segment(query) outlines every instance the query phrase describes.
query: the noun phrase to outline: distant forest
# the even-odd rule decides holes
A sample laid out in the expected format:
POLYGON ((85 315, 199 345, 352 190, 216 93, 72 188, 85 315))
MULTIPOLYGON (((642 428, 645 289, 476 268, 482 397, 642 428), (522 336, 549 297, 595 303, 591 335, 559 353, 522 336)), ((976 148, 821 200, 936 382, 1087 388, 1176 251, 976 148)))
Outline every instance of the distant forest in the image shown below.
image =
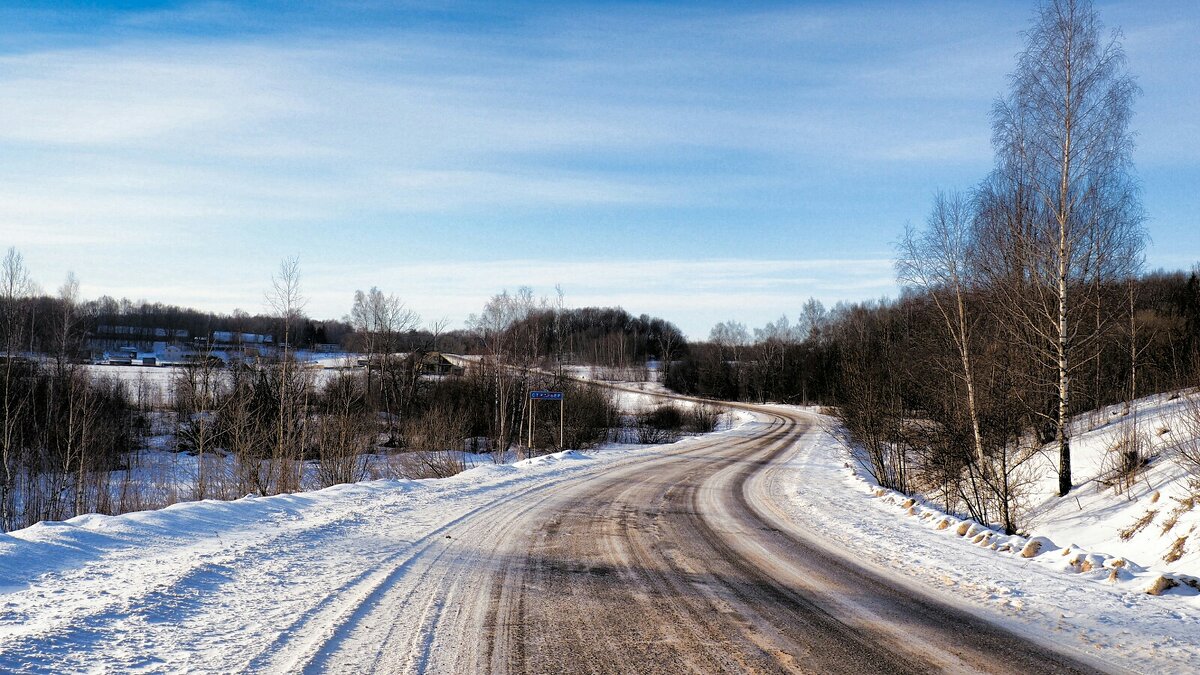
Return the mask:
MULTIPOLYGON (((931 407, 926 398, 945 385, 933 374, 953 372, 957 359, 931 295, 910 289, 897 299, 838 304, 829 310, 811 300, 807 319, 790 326, 787 317, 752 331, 734 320, 716 326, 707 340, 691 342, 667 370, 663 382, 679 393, 731 400, 839 405, 852 400, 864 378, 886 383, 879 389, 903 394, 898 402, 910 410, 931 407)), ((1200 278, 1197 273, 1157 271, 1128 282, 1110 284, 1104 293, 1113 300, 1108 310, 1125 317, 1121 322, 1103 318, 1108 327, 1102 346, 1076 373, 1073 380, 1078 389, 1077 410, 1087 410, 1139 396, 1191 386, 1200 382, 1200 278)), ((996 368, 1010 374, 1024 362, 1014 353, 1005 354, 1003 339, 990 347, 997 358, 996 368)), ((982 313, 990 299, 978 293, 967 300, 976 313, 982 313)))
MULTIPOLYGON (((633 316, 621 308, 597 307, 554 309, 534 305, 505 329, 511 336, 516 355, 530 362, 550 358, 572 363, 630 368, 645 361, 679 357, 686 349, 685 338, 670 321, 645 315, 633 316)), ((75 358, 86 357, 82 339, 104 325, 187 331, 188 338, 207 337, 218 331, 282 336, 282 319, 279 315, 209 312, 157 302, 137 302, 106 296, 78 303, 72 310, 75 323, 75 358)), ((449 330, 405 325, 387 333, 387 349, 398 353, 418 350, 480 355, 487 349, 481 332, 473 328, 449 330)), ((58 318, 64 314, 64 299, 55 296, 41 295, 21 298, 23 319, 27 324, 18 347, 21 352, 50 353, 61 347, 62 339, 58 318)), ((362 353, 370 350, 366 326, 356 326, 352 316, 345 319, 316 319, 301 316, 291 329, 291 347, 305 349, 320 345, 335 345, 350 353, 362 353)))

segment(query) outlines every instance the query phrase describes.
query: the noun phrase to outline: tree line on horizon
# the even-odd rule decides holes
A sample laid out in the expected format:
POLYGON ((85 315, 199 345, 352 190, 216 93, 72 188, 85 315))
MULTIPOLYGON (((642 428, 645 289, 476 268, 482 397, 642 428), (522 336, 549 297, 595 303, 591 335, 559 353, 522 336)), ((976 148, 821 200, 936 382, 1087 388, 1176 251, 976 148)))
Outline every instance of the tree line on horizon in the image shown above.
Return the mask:
MULTIPOLYGON (((531 416, 530 389, 557 389, 570 396, 560 439, 555 416, 543 415, 533 429, 537 448, 583 448, 605 439, 626 421, 607 392, 570 379, 567 364, 580 362, 644 373, 646 359, 668 358, 686 347, 681 333, 670 322, 613 308, 571 308, 534 297, 528 287, 495 295, 462 330, 448 331, 444 320, 424 326, 398 297, 375 288, 355 293, 350 311, 341 321, 315 321, 305 315, 298 259, 284 259, 265 294, 270 313, 224 316, 156 303, 81 299, 73 276, 51 297, 37 289, 19 251, 10 248, 0 265, 0 530, 92 512, 117 513, 165 505, 180 500, 276 494, 372 477, 447 476, 465 468, 464 450, 504 457, 514 448, 525 454, 531 416), (273 347, 242 359, 197 358, 169 371, 165 387, 89 365, 87 338, 105 324, 210 335, 215 330, 273 334, 273 347), (296 351, 333 338, 362 365, 332 372, 318 371, 298 360, 296 351), (146 485, 155 460, 145 452, 165 434, 168 448, 195 457, 194 473, 186 477, 159 475, 146 485), (476 365, 453 377, 427 376, 447 366, 436 351, 476 355, 476 365)), ((677 423, 690 428, 716 424, 712 413, 677 423)), ((200 357, 212 353, 203 341, 191 344, 200 357)))

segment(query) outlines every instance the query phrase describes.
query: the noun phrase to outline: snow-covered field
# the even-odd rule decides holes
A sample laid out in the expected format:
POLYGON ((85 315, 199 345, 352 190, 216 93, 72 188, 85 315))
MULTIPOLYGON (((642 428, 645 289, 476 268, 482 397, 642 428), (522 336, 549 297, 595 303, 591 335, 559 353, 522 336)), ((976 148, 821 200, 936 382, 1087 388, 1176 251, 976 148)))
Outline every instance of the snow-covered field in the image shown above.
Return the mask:
POLYGON ((89 365, 84 367, 94 376, 118 379, 125 384, 134 402, 153 407, 159 407, 170 404, 172 380, 178 376, 179 369, 175 367, 155 367, 108 365, 89 365))
POLYGON ((614 400, 618 407, 625 412, 634 414, 647 411, 657 406, 667 402, 686 408, 690 408, 706 404, 683 398, 676 398, 676 394, 657 382, 622 382, 613 384, 614 400), (662 397, 672 397, 670 402, 662 397))
MULTIPOLYGON (((125 383, 134 402, 157 408, 171 404, 173 382, 181 375, 182 367, 172 365, 154 366, 116 365, 86 365, 86 369, 94 376, 115 378, 125 383)), ((308 371, 312 373, 317 385, 322 385, 340 369, 352 367, 358 358, 353 355, 319 355, 313 354, 304 360, 313 367, 308 371)))
MULTIPOLYGON (((835 549, 854 552, 859 559, 902 583, 914 582, 936 591, 940 598, 998 620, 1025 634, 1045 636, 1136 672, 1200 672, 1200 594, 1187 583, 1200 569, 1195 551, 1171 564, 1160 559, 1170 534, 1160 537, 1161 527, 1149 528, 1125 542, 1118 532, 1149 508, 1156 491, 1159 503, 1183 492, 1180 469, 1163 456, 1152 463, 1138 486, 1127 495, 1117 495, 1097 481, 1102 456, 1116 430, 1111 423, 1088 430, 1087 420, 1080 420, 1075 441, 1077 484, 1074 496, 1062 500, 1054 496, 1057 483, 1050 469, 1038 480, 1030 537, 1007 536, 946 514, 926 504, 878 487, 851 460, 848 451, 835 434, 834 420, 826 418, 822 429, 814 430, 779 471, 793 518, 835 549), (1179 584, 1160 595, 1150 593, 1162 589, 1164 572, 1179 584)), ((1157 429, 1178 410, 1178 404, 1157 398, 1140 403, 1140 422, 1157 429)), ((1194 509, 1179 517, 1176 529, 1193 532, 1198 516, 1194 509)))

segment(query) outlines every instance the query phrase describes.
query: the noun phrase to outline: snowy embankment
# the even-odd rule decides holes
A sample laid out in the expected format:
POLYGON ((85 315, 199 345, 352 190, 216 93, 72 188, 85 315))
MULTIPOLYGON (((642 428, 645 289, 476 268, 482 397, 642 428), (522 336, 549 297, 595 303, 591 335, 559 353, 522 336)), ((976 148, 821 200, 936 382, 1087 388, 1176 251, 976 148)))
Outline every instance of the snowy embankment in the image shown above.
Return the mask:
POLYGON ((1166 456, 1167 433, 1157 434, 1180 412, 1179 404, 1160 397, 1139 402, 1139 422, 1158 435, 1158 453, 1134 486, 1120 496, 1104 483, 1104 454, 1119 430, 1117 408, 1077 421, 1074 447, 1077 485, 1070 498, 1054 497, 1057 484, 1052 464, 1045 461, 1033 483, 1027 536, 1012 536, 942 512, 926 502, 878 487, 851 459, 832 418, 823 417, 824 427, 812 430, 779 471, 777 483, 788 499, 790 516, 836 550, 848 551, 895 580, 938 590, 939 597, 1008 624, 1019 632, 1077 648, 1111 663, 1140 672, 1200 672, 1200 589, 1193 587, 1200 565, 1199 509, 1184 509, 1168 518, 1169 507, 1186 503, 1186 482, 1182 469, 1166 456), (1164 562, 1179 537, 1190 533, 1194 541, 1179 558, 1164 562), (1159 510, 1155 525, 1134 530, 1130 525, 1159 510))
MULTIPOLYGON (((131 671, 233 672, 263 666, 254 655, 271 653, 275 641, 301 619, 336 610, 345 597, 375 587, 377 570, 394 570, 385 582, 397 584, 406 560, 474 514, 521 503, 561 482, 593 475, 621 462, 634 462, 679 446, 613 445, 588 453, 569 451, 504 465, 479 466, 449 478, 409 481, 387 480, 337 486, 314 492, 235 500, 180 503, 164 509, 113 516, 85 515, 63 522, 49 522, 0 536, 0 672, 131 671)), ((699 441, 694 436, 679 442, 684 445, 699 441)), ((739 413, 737 427, 750 418, 739 413)))

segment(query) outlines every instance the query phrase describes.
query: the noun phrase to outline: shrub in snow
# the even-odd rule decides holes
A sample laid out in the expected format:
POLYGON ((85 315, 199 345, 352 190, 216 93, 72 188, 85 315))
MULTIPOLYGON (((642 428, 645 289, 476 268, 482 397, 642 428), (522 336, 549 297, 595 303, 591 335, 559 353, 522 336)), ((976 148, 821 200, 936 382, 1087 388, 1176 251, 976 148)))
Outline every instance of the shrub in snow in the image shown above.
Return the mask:
POLYGON ((1123 568, 1111 568, 1106 579, 1107 582, 1112 583, 1117 583, 1121 581, 1125 581, 1133 578, 1133 575, 1128 571, 1123 568))
POLYGON ((687 417, 687 426, 696 433, 710 433, 718 428, 721 418, 728 412, 716 406, 708 404, 700 404, 690 408, 687 417))
POLYGON ((1158 510, 1150 510, 1133 523, 1119 531, 1119 536, 1122 540, 1127 541, 1150 524, 1157 515, 1158 510))
POLYGON ((1162 525, 1161 534, 1165 534, 1174 528, 1181 516, 1194 508, 1197 502, 1196 497, 1181 498, 1177 497, 1172 497, 1179 503, 1168 515, 1162 525))
POLYGON ((671 404, 663 404, 637 416, 637 430, 638 442, 644 444, 654 444, 669 443, 679 440, 684 426, 685 412, 678 406, 671 404))
POLYGON ((1136 417, 1124 423, 1121 430, 1106 451, 1102 461, 1101 483, 1113 489, 1116 494, 1126 494, 1134 485, 1141 474, 1149 464, 1151 459, 1151 441, 1146 432, 1138 428, 1136 417))
POLYGON ((1176 539, 1168 553, 1163 558, 1164 562, 1169 563, 1175 562, 1183 557, 1188 536, 1184 535, 1176 539))
POLYGON ((1020 555, 1024 558, 1033 558, 1044 552, 1055 550, 1054 544, 1048 538, 1039 536, 1029 540, 1022 549, 1020 555))
POLYGON ((1152 582, 1150 586, 1146 588, 1145 592, 1150 595, 1158 596, 1173 588, 1178 587, 1179 583, 1172 577, 1168 575, 1160 575, 1152 582))
POLYGON ((1091 553, 1084 556, 1080 564, 1080 572, 1087 573, 1096 570, 1102 570, 1109 556, 1091 553))
POLYGON ((717 429, 721 418, 728 411, 706 404, 685 408, 674 403, 664 403, 636 416, 638 442, 644 444, 667 443, 676 441, 685 433, 709 433, 717 429))

